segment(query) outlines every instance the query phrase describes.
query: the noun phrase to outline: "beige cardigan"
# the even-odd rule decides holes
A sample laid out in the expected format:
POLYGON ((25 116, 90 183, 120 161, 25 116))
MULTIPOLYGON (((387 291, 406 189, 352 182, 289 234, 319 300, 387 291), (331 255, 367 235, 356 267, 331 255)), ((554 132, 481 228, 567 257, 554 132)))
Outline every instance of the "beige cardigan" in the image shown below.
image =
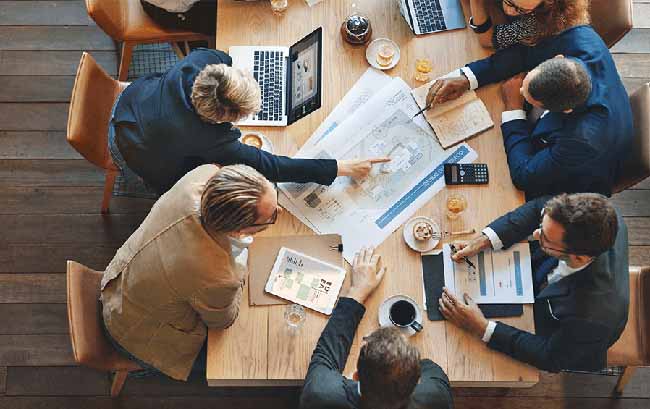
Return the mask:
POLYGON ((153 366, 174 379, 186 380, 205 340, 208 328, 224 328, 230 326, 238 315, 241 293, 244 282, 243 272, 235 267, 229 239, 225 236, 214 239, 202 228, 200 220, 200 201, 205 185, 218 169, 215 165, 204 165, 188 173, 157 201, 144 221, 119 250, 105 271, 102 282, 103 317, 110 334, 124 348, 139 359, 153 366))

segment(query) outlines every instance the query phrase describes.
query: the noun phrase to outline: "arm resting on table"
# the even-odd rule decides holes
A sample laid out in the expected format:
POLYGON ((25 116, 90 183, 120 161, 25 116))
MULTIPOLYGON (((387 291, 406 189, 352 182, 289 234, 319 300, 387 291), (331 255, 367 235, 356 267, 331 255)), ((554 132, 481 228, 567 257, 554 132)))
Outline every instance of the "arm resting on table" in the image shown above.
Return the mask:
POLYGON ((497 219, 488 225, 496 234, 503 244, 503 248, 507 248, 525 239, 537 229, 541 220, 541 212, 545 204, 552 196, 544 196, 528 202, 514 210, 497 219))
POLYGON ((341 297, 318 341, 312 356, 308 371, 306 376, 300 400, 300 408, 336 407, 336 403, 345 402, 345 392, 343 388, 343 372, 357 328, 365 312, 365 308, 354 299, 341 297))
POLYGON ((594 357, 607 352, 607 327, 592 321, 577 319, 567 319, 561 322, 561 327, 549 336, 536 335, 498 322, 488 346, 493 349, 508 355, 518 360, 546 371, 557 372, 563 369, 590 370, 603 368, 593 368, 588 365, 593 363, 594 357))

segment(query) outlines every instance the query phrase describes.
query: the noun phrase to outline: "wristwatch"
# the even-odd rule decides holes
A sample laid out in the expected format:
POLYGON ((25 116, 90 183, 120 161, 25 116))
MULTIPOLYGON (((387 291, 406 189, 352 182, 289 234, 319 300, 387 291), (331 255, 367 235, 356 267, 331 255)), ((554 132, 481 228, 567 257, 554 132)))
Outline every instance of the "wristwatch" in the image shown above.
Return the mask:
POLYGON ((473 20, 473 16, 471 16, 468 22, 470 27, 475 33, 480 34, 487 32, 492 26, 492 21, 490 17, 488 17, 486 21, 482 24, 477 26, 478 25, 475 25, 473 20))

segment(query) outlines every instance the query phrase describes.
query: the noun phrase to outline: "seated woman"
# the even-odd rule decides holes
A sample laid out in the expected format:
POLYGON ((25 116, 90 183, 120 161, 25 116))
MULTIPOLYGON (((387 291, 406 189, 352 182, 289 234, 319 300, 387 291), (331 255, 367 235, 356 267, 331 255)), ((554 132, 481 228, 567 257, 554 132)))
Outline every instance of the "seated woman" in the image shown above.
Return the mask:
POLYGON ((479 36, 479 41, 482 46, 487 48, 502 49, 518 44, 533 46, 545 38, 555 35, 573 26, 589 24, 589 0, 495 0, 470 0, 471 17, 470 26, 479 36), (494 25, 490 15, 504 17, 506 23, 494 25))
MULTIPOLYGON (((167 72, 144 76, 131 83, 117 99, 109 128, 109 148, 114 162, 120 170, 122 178, 142 180, 147 187, 146 192, 164 193, 188 172, 200 165, 212 163, 220 165, 243 164, 253 167, 273 182, 285 182, 331 184, 337 176, 351 176, 359 179, 368 176, 374 159, 339 161, 331 159, 295 159, 271 154, 257 148, 238 142, 242 132, 231 124, 260 110, 261 96, 259 85, 250 74, 231 67, 231 58, 220 50, 198 49, 176 64, 167 72)), ((129 194, 120 191, 119 184, 115 194, 129 194)))
POLYGON ((217 9, 216 0, 140 0, 144 10, 154 21, 163 27, 167 28, 188 30, 214 36, 216 32, 216 15, 217 9))

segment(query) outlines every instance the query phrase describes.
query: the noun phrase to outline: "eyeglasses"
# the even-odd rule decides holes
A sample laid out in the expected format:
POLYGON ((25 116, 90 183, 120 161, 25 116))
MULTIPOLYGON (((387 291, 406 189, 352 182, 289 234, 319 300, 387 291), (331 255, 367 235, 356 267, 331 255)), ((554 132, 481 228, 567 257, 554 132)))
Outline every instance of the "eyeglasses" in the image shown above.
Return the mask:
POLYGON ((532 14, 539 9, 542 5, 541 2, 537 7, 530 9, 523 8, 517 5, 511 0, 501 0, 503 4, 514 9, 516 13, 523 15, 532 14))
POLYGON ((547 240, 544 234, 542 223, 540 221, 539 227, 540 233, 539 244, 540 242, 540 247, 545 250, 549 250, 563 254, 567 254, 568 255, 573 253, 563 250, 551 247, 546 246, 545 242, 547 242, 547 240))
MULTIPOLYGON (((278 205, 276 205, 276 208, 274 212, 268 221, 263 223, 256 223, 251 225, 250 227, 264 227, 275 224, 277 220, 278 216, 278 205)), ((280 203, 277 201, 279 198, 279 192, 278 188, 277 183, 273 183, 276 191, 276 203, 280 203)))

